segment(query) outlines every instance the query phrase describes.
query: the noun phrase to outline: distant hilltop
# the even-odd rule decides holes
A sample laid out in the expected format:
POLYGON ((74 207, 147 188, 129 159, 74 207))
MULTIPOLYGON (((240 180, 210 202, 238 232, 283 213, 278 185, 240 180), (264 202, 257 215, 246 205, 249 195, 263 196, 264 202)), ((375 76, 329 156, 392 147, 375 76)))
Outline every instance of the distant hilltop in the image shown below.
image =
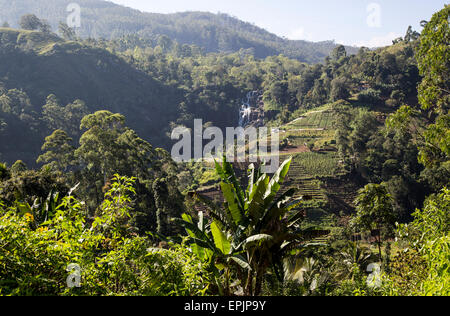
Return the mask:
MULTIPOLYGON (((315 63, 322 62, 337 45, 334 41, 317 42, 297 41, 282 38, 250 23, 245 22, 226 14, 216 14, 205 12, 188 12, 169 14, 146 13, 106 1, 96 0, 77 0, 81 8, 81 26, 77 31, 78 35, 84 38, 101 38, 110 39, 132 34, 150 40, 157 41, 160 36, 164 35, 181 44, 195 45, 201 47, 207 52, 223 52, 227 53, 247 50, 258 58, 282 54, 290 58, 309 63, 315 63)), ((20 16, 30 13, 48 21, 55 32, 60 21, 67 21, 67 6, 74 0, 0 0, 0 24, 7 23, 13 27, 17 27, 20 16)), ((346 47, 348 54, 355 54, 359 48, 353 47, 346 47)))

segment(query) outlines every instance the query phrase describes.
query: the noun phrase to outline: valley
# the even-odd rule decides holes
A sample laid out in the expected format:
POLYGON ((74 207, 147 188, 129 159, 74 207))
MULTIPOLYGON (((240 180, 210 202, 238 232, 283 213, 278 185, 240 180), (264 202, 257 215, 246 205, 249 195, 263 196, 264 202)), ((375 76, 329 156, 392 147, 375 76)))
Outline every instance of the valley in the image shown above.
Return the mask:
MULTIPOLYGON (((212 12, 211 4, 203 4, 209 10, 153 14, 103 0, 0 0, 0 296, 175 296, 192 298, 203 296, 229 298, 273 297, 342 296, 449 296, 450 196, 450 115, 450 33, 449 4, 418 21, 407 9, 397 17, 406 33, 400 36, 384 25, 378 28, 389 31, 389 44, 371 48, 342 45, 332 41, 313 42, 287 39, 229 14, 212 12), (67 15, 81 22, 74 27, 67 15)), ((337 13, 359 12, 361 8, 330 1, 337 13)), ((299 17, 295 11, 275 2, 277 13, 299 17)), ((337 26, 360 25, 356 20, 340 21, 337 26)), ((311 36, 303 27, 294 33, 307 37, 311 36)), ((384 5, 398 11, 398 1, 384 5)), ((353 43, 362 34, 354 28, 353 43)), ((330 22, 322 18, 321 25, 330 27, 330 22)), ((320 16, 331 14, 321 7, 320 16)), ((408 9, 418 8, 413 0, 408 9)))

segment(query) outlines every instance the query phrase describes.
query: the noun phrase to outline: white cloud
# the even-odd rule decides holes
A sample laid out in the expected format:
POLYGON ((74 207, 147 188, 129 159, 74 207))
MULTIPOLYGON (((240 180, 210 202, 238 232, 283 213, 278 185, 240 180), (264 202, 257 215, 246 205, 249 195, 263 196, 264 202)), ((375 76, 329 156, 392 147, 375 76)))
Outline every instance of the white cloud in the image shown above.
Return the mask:
POLYGON ((293 40, 301 40, 312 41, 313 39, 312 35, 306 32, 303 26, 290 32, 287 36, 288 39, 293 40))
POLYGON ((390 45, 392 45, 392 41, 402 36, 403 35, 393 32, 391 32, 383 36, 380 36, 374 37, 369 40, 365 41, 361 41, 353 44, 353 46, 373 48, 378 47, 382 47, 390 45))

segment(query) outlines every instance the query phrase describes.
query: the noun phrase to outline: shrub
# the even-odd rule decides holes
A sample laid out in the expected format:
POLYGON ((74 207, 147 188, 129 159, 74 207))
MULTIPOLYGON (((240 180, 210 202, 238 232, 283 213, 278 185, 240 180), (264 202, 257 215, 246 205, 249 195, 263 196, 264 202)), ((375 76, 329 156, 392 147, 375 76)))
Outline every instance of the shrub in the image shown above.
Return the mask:
POLYGON ((380 102, 381 92, 377 90, 371 89, 367 89, 369 90, 362 91, 362 92, 358 94, 358 101, 362 103, 366 103, 368 105, 374 105, 379 103, 380 102))
POLYGON ((85 218, 86 210, 85 204, 72 197, 65 197, 60 205, 53 211, 54 215, 45 222, 37 222, 32 209, 28 204, 22 204, 18 207, 7 208, 4 204, 0 204, 0 292, 4 295, 185 295, 204 295, 208 290, 209 276, 202 264, 184 245, 174 245, 166 249, 153 248, 151 240, 134 234, 127 220, 132 206, 131 194, 135 191, 132 185, 135 180, 116 176, 92 224, 88 223, 85 218), (70 273, 66 270, 70 264, 76 264, 81 268, 80 279, 81 287, 68 288, 66 281, 70 273))
POLYGON ((385 289, 386 293, 390 295, 447 296, 450 294, 450 238, 449 232, 450 218, 450 191, 444 188, 439 195, 431 196, 426 202, 423 210, 417 210, 413 215, 415 219, 410 225, 401 225, 398 230, 399 236, 407 240, 410 244, 411 249, 409 253, 400 255, 395 258, 393 262, 392 274, 387 277, 385 289), (404 282, 398 278, 407 278, 411 282, 404 282))

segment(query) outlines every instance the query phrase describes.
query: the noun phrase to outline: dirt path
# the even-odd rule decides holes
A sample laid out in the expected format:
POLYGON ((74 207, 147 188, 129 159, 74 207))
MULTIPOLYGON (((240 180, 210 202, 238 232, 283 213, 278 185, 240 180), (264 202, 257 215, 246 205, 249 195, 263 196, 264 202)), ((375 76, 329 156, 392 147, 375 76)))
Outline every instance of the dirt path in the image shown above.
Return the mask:
POLYGON ((284 150, 280 150, 280 154, 290 154, 301 153, 310 152, 310 149, 308 147, 304 146, 299 146, 297 147, 291 147, 284 150))
POLYGON ((295 129, 287 130, 290 132, 297 132, 312 131, 325 131, 325 128, 313 128, 309 129, 295 129))
POLYGON ((316 113, 322 113, 326 111, 327 110, 320 110, 316 111, 311 111, 292 121, 284 125, 287 126, 293 124, 299 121, 300 120, 306 119, 308 115, 310 115, 316 113))

